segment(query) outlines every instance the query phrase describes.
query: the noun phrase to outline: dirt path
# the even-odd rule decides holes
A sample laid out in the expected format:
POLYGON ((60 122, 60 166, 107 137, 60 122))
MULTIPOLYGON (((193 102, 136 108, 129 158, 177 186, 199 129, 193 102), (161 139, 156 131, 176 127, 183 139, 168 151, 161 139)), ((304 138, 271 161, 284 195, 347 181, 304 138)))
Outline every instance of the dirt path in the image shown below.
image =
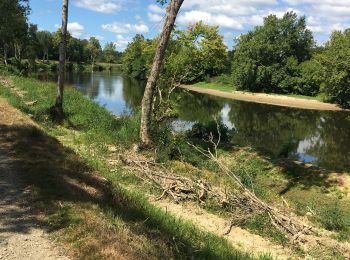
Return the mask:
POLYGON ((183 85, 181 87, 188 90, 200 93, 212 95, 220 97, 232 99, 237 100, 246 101, 258 103, 274 105, 288 107, 298 108, 315 110, 336 111, 350 111, 341 108, 334 104, 326 103, 315 100, 311 100, 278 95, 274 95, 259 93, 250 93, 238 91, 227 92, 216 90, 199 87, 183 85))
MULTIPOLYGON (((236 226, 234 226, 229 234, 224 236, 232 245, 241 250, 247 251, 251 254, 259 255, 266 253, 272 255, 276 259, 298 259, 291 250, 280 245, 275 244, 260 236, 253 234, 248 231, 236 226)), ((161 201, 153 199, 152 203, 177 216, 185 220, 190 221, 202 229, 213 233, 221 237, 228 229, 228 221, 216 215, 209 213, 198 207, 196 209, 191 205, 177 204, 164 200, 161 201)))
MULTIPOLYGON (((69 260, 60 251, 49 238, 49 236, 41 226, 36 213, 30 207, 28 202, 30 197, 30 187, 25 187, 22 183, 16 168, 17 163, 11 156, 11 152, 7 147, 6 143, 2 142, 2 138, 0 135, 0 229, 0 259, 12 260, 13 259, 27 259, 34 260, 38 259, 43 260, 50 259, 69 260)), ((11 126, 19 126, 29 124, 33 124, 31 120, 9 105, 4 99, 0 97, 0 127, 11 126)))

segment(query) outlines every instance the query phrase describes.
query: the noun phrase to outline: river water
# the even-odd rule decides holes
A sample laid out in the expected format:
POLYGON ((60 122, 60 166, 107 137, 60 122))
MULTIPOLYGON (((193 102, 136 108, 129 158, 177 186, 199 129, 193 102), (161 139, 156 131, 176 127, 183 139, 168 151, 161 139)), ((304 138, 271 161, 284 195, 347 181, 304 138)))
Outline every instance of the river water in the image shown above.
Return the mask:
MULTIPOLYGON (((244 146, 248 145, 253 147, 258 151, 274 158, 283 157, 310 163, 333 170, 341 170, 350 171, 350 113, 346 112, 318 111, 291 108, 224 99, 202 94, 180 91, 179 105, 180 109, 179 118, 173 122, 173 128, 178 131, 190 129, 196 124, 206 124, 213 121, 213 117, 220 118, 221 122, 226 126, 230 134, 231 141, 235 144, 244 146)), ((67 82, 75 87, 87 97, 104 106, 113 113, 117 115, 133 113, 139 109, 143 93, 143 83, 123 76, 121 72, 96 72, 92 73, 71 73, 67 75, 67 82)))

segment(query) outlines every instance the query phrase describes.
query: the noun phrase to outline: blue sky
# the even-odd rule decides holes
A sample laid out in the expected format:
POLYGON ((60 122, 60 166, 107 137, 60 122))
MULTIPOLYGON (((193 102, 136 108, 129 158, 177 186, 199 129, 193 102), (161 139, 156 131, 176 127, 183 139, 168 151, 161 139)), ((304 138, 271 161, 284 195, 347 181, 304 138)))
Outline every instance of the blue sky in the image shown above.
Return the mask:
MULTIPOLYGON (((350 0, 185 0, 177 20, 177 25, 184 28, 189 24, 201 20, 213 25, 220 25, 220 32, 225 38, 225 42, 231 49, 235 37, 262 23, 263 18, 269 14, 283 15, 284 12, 294 10, 297 14, 306 16, 308 26, 313 32, 318 43, 322 44, 327 40, 331 32, 335 30, 341 30, 350 27, 350 0)), ((151 38, 158 34, 162 24, 162 20, 165 14, 164 7, 156 3, 156 0, 70 0, 69 19, 68 29, 75 37, 86 38, 93 36, 99 38, 103 46, 106 42, 115 42, 119 50, 123 50, 136 33, 142 33, 146 37, 151 38)), ((40 30, 56 31, 61 22, 61 0, 30 0, 32 11, 29 22, 38 24, 40 30)))

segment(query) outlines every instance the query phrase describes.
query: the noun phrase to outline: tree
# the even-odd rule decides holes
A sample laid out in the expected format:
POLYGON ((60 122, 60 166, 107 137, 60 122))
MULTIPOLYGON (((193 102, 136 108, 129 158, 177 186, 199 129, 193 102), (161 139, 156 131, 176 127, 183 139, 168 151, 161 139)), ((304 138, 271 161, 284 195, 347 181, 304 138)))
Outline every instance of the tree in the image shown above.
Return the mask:
POLYGON ((161 67, 165 53, 170 37, 172 31, 174 27, 175 21, 178 13, 184 0, 171 0, 167 9, 167 14, 166 19, 164 23, 163 29, 160 35, 152 67, 146 86, 142 102, 141 127, 140 131, 141 145, 144 147, 149 147, 152 142, 150 134, 150 128, 152 112, 152 107, 154 95, 155 90, 157 81, 160 73, 161 67))
POLYGON ((144 58, 144 54, 143 51, 146 41, 143 35, 137 34, 133 39, 127 46, 127 47, 124 52, 122 64, 124 73, 125 73, 135 78, 142 78, 145 74, 146 66, 146 62, 144 58))
POLYGON ((26 32, 28 27, 27 22, 27 16, 30 11, 28 4, 28 0, 0 0, 0 42, 3 52, 4 59, 4 63, 7 64, 8 53, 11 45, 14 44, 16 39, 22 37, 26 32))
POLYGON ((116 56, 116 47, 114 43, 112 42, 106 44, 104 50, 103 49, 103 54, 105 61, 109 63, 110 65, 113 62, 115 62, 116 56))
POLYGON ((68 14, 69 0, 63 0, 62 9, 62 20, 61 35, 61 39, 59 51, 59 70, 58 81, 56 101, 54 106, 51 110, 54 118, 58 119, 62 119, 64 117, 63 106, 64 83, 65 74, 66 52, 66 46, 67 42, 66 42, 68 19, 68 14))
POLYGON ((293 92, 293 85, 288 82, 289 78, 297 76, 298 66, 301 62, 308 60, 311 56, 311 51, 314 44, 312 33, 306 27, 305 17, 298 17, 294 12, 287 12, 280 20, 276 15, 271 15, 265 18, 263 26, 258 26, 252 31, 236 39, 235 51, 233 61, 232 68, 233 84, 239 89, 260 92, 271 92, 284 93, 293 92))
POLYGON ((344 107, 350 107, 350 29, 348 29, 343 32, 337 31, 332 34, 330 41, 326 44, 325 51, 321 54, 320 59, 325 71, 325 80, 324 85, 322 90, 326 95, 327 99, 340 105, 344 107))
POLYGON ((34 64, 37 57, 37 53, 40 46, 37 36, 38 28, 36 24, 30 24, 28 30, 26 45, 27 58, 34 64))
POLYGON ((219 74, 223 73, 227 66, 227 48, 223 41, 223 36, 219 35, 219 28, 216 26, 210 26, 202 22, 198 22, 189 26, 187 30, 183 31, 176 31, 175 36, 174 37, 179 46, 174 48, 179 50, 166 64, 167 69, 172 67, 174 72, 176 71, 177 77, 181 83, 189 83, 201 81, 207 78, 219 75, 219 74))
POLYGON ((89 52, 92 65, 92 71, 94 71, 94 66, 96 59, 101 53, 102 52, 100 43, 98 39, 94 37, 91 37, 89 40, 87 47, 87 48, 89 52))
POLYGON ((53 38, 51 33, 47 31, 39 31, 37 34, 37 38, 41 49, 43 54, 42 59, 44 62, 45 58, 47 62, 49 59, 49 51, 52 46, 53 42, 53 38))

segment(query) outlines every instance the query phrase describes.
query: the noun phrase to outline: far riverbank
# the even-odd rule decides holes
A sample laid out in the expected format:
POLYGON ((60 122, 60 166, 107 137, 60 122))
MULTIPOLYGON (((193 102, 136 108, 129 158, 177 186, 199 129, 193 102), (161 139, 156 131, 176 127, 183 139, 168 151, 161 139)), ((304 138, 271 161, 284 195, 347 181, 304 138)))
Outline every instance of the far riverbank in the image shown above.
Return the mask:
POLYGON ((245 101, 267 104, 288 107, 316 110, 333 111, 349 111, 348 109, 344 109, 335 104, 328 103, 322 102, 318 100, 294 97, 273 94, 257 93, 244 92, 240 91, 235 91, 219 90, 208 88, 203 86, 189 85, 181 85, 181 88, 200 93, 207 94, 230 99, 245 101))

